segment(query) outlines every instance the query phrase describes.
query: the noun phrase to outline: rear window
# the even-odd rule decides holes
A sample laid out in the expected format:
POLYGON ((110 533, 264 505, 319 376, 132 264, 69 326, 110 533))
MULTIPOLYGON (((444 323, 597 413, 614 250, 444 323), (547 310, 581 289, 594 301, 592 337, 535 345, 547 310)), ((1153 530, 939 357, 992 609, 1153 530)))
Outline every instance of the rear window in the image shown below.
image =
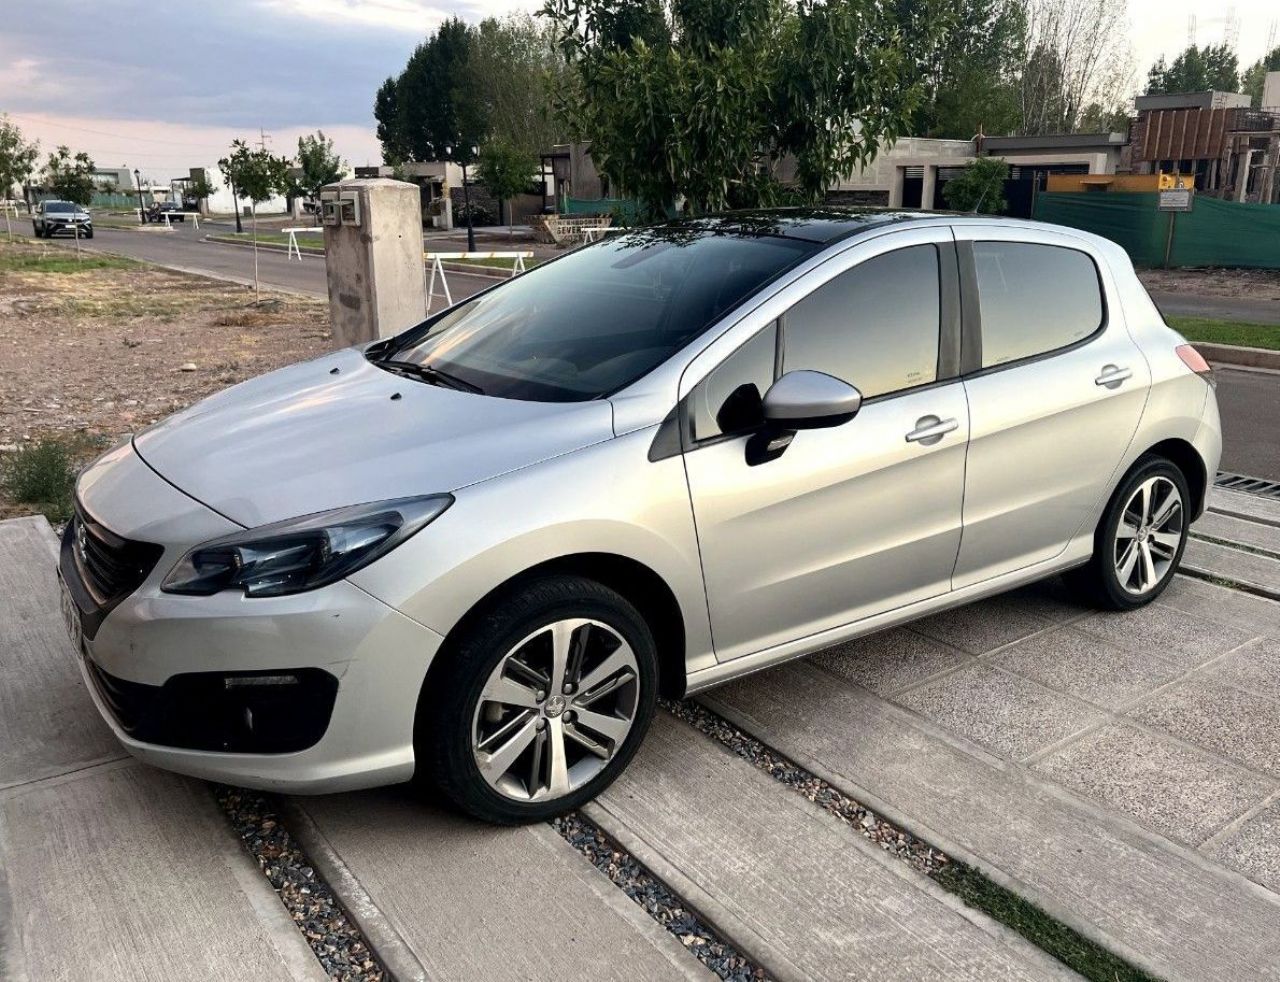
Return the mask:
POLYGON ((978 284, 982 331, 982 367, 989 368, 1059 349, 1092 336, 1103 324, 1103 303, 1097 270, 1090 256, 1075 249, 1027 243, 999 242, 974 242, 973 249, 978 284))
POLYGON ((767 235, 714 234, 679 225, 622 234, 535 269, 407 334, 408 342, 386 357, 433 368, 491 396, 538 401, 584 401, 604 396, 642 377, 698 336, 734 306, 818 248, 816 243, 767 235))

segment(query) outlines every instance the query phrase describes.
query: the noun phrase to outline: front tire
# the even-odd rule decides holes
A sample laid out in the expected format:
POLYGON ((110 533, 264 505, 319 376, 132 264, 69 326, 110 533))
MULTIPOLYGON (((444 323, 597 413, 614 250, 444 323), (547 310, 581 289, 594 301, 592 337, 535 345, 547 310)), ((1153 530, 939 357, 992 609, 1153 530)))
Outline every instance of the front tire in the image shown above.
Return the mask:
POLYGON ((608 787, 632 758, 651 722, 656 706, 658 682, 657 653, 651 629, 633 605, 617 592, 593 580, 555 574, 527 583, 489 605, 438 657, 445 659, 423 684, 415 725, 416 779, 435 787, 458 808, 482 820, 506 825, 540 821, 580 806, 608 787))
POLYGON ((1184 474, 1173 462, 1155 455, 1142 456, 1112 496, 1095 533, 1094 553, 1088 564, 1065 575, 1066 582, 1080 598, 1095 606, 1112 610, 1131 610, 1151 602, 1168 587, 1184 553, 1191 520, 1191 498, 1184 474))

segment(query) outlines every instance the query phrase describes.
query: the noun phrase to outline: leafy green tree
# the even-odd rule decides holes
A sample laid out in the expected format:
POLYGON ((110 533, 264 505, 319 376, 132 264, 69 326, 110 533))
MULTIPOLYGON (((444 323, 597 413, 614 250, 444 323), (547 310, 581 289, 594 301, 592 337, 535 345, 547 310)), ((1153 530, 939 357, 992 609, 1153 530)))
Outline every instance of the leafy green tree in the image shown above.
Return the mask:
POLYGON ((499 201, 507 204, 506 224, 511 225, 510 199, 529 188, 533 174, 537 171, 538 161, 534 156, 503 140, 491 140, 482 147, 478 160, 477 177, 499 201))
POLYGON ((487 137, 536 156, 562 140, 562 128, 548 108, 565 83, 567 70, 557 53, 551 28, 526 13, 516 13, 503 18, 488 18, 482 21, 473 33, 471 50, 468 61, 466 86, 479 103, 485 123, 487 137))
POLYGON ((1251 99, 1251 105, 1255 108, 1261 108, 1266 73, 1280 70, 1280 46, 1277 46, 1256 62, 1246 69, 1241 78, 1241 91, 1250 95, 1251 99))
POLYGON ((85 206, 90 203, 95 186, 93 179, 94 161, 83 151, 72 154, 67 146, 61 145, 48 158, 45 168, 45 185, 57 198, 85 206))
MULTIPOLYGON (((11 122, 7 115, 0 115, 0 197, 8 199, 16 185, 20 188, 25 198, 25 187, 35 167, 39 152, 39 144, 35 141, 27 142, 17 125, 11 122)), ((5 213, 8 236, 12 242, 11 216, 7 207, 5 213)))
POLYGON ((943 196, 951 209, 957 211, 990 214, 1000 214, 1009 206, 1004 196, 1004 182, 1009 178, 1009 166, 1003 158, 981 157, 968 164, 959 176, 947 182, 943 189, 943 196))
POLYGON ((569 73, 557 106, 571 133, 591 141, 592 160, 613 186, 637 197, 649 214, 660 214, 673 205, 693 212, 772 204, 789 197, 816 202, 834 182, 874 158, 882 145, 908 133, 921 96, 920 72, 913 52, 934 41, 939 22, 932 0, 896 8, 871 0, 548 0, 541 13, 552 24, 569 73), (784 185, 780 175, 784 160, 795 169, 784 185))
POLYGON ((256 205, 274 196, 286 193, 291 184, 289 160, 274 155, 264 148, 254 149, 241 140, 234 140, 230 154, 217 162, 234 196, 250 199, 252 216, 255 295, 260 292, 258 265, 258 245, 256 223, 256 205))
POLYGON ((464 148, 480 143, 488 129, 480 99, 471 84, 468 66, 474 42, 474 29, 455 17, 447 20, 413 51, 404 70, 393 82, 384 82, 375 99, 374 111, 385 159, 391 162, 438 160, 451 156, 447 148, 464 148))
POLYGON ((1213 90, 1235 92, 1241 87, 1237 54, 1225 43, 1201 47, 1191 44, 1168 65, 1162 55, 1148 72, 1146 94, 1179 93, 1213 90))
MULTIPOLYGON (((945 0, 940 8, 943 29, 932 46, 923 47, 916 54, 923 64, 922 99, 912 118, 912 135, 966 139, 979 132, 999 134, 1014 132, 1019 118, 1017 83, 1026 26, 1026 16, 1022 0, 945 0)), ((897 0, 904 13, 914 0, 897 0)))
POLYGON ((340 180, 345 169, 345 163, 334 150, 333 140, 325 136, 321 129, 313 135, 306 135, 299 138, 297 159, 301 174, 296 181, 294 187, 303 196, 311 200, 316 199, 322 187, 340 180))

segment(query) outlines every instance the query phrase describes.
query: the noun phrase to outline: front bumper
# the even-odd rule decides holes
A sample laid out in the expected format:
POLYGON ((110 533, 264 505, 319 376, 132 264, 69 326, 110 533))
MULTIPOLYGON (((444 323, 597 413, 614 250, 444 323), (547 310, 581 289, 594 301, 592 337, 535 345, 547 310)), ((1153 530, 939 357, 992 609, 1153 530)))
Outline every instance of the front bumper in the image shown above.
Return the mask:
POLYGON ((87 220, 74 222, 45 219, 44 226, 50 234, 65 233, 71 235, 75 235, 77 231, 81 234, 92 230, 92 222, 87 220))
MULTIPOLYGON (((420 686, 443 638, 346 581, 286 598, 248 598, 232 592, 197 598, 162 593, 158 586, 176 559, 194 544, 236 527, 157 477, 127 445, 111 453, 83 475, 78 490, 81 508, 102 526, 127 539, 164 543, 164 554, 139 587, 111 608, 82 643, 80 668, 96 706, 127 751, 148 763, 185 774, 258 788, 304 793, 346 790, 407 780, 413 774, 413 725, 420 686), (247 691, 242 680, 292 675, 308 682, 290 693, 280 689, 247 691), (325 678, 334 679, 330 706, 314 701, 311 681, 326 687, 325 678), (239 746, 300 747, 279 752, 229 752, 239 746)), ((77 607, 84 603, 80 569, 65 554, 59 570, 77 607)))

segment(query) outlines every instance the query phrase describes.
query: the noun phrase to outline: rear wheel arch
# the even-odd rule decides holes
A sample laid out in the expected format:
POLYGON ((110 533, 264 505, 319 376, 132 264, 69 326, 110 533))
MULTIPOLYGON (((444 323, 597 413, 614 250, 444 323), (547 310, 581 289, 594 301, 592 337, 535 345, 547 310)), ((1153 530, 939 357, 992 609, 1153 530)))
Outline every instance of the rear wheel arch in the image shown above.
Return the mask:
POLYGON ((1187 441, 1179 438, 1171 438, 1157 443, 1144 451, 1121 479, 1121 484, 1126 476, 1146 458, 1156 456, 1167 459, 1181 471, 1186 481, 1191 498, 1189 512, 1193 520, 1200 517, 1206 506, 1210 477, 1203 459, 1193 445, 1187 441))

